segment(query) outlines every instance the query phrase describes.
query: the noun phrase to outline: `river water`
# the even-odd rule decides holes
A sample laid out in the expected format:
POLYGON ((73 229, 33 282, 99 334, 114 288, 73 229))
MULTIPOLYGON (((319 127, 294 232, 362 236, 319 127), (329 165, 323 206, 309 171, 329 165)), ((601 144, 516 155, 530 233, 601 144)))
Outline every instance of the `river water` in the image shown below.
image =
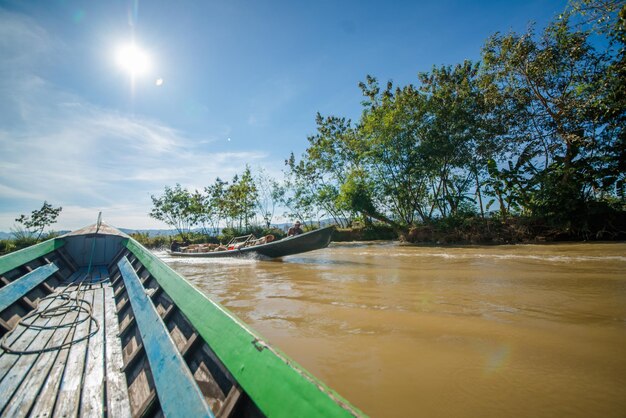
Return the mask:
POLYGON ((428 417, 626 417, 626 243, 448 247, 418 247, 379 243, 333 243, 326 249, 270 261, 231 259, 179 259, 157 254, 204 292, 234 312, 250 326, 365 413, 377 417, 423 416, 428 417))

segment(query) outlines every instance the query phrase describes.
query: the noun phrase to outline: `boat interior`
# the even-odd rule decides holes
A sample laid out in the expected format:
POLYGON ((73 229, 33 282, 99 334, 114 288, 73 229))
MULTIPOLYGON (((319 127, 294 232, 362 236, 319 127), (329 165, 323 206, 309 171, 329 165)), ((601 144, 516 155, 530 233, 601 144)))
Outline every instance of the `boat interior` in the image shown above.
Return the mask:
POLYGON ((115 229, 108 231, 106 225, 94 225, 60 238, 63 243, 42 254, 0 266, 0 394, 0 416, 171 416, 263 416, 262 412, 240 387, 231 374, 139 258, 122 243, 129 238, 115 229))

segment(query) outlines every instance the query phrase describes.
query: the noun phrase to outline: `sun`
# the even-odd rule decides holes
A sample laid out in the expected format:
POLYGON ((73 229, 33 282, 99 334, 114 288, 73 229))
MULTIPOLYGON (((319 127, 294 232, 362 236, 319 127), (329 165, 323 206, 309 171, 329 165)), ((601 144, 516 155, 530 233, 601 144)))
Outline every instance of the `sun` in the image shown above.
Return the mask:
POLYGON ((148 72, 151 64, 149 55, 142 49, 133 42, 119 47, 116 52, 116 61, 119 66, 133 77, 144 74, 148 72))

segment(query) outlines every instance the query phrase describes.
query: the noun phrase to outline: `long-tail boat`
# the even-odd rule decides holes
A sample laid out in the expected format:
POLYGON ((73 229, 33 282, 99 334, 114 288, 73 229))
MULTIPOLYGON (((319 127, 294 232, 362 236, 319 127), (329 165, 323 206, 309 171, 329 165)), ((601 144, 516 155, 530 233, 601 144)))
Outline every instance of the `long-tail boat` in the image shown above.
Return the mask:
POLYGON ((260 256, 272 258, 276 258, 321 249, 327 247, 331 241, 335 226, 329 226, 294 236, 287 237, 283 239, 269 242, 264 238, 260 240, 256 240, 250 235, 236 238, 223 248, 219 248, 208 251, 195 247, 180 248, 179 250, 170 251, 169 254, 173 256, 215 258, 223 257, 260 256))
POLYGON ((101 222, 0 258, 0 416, 96 416, 129 417, 163 416, 170 417, 339 417, 362 416, 361 412, 277 349, 270 345, 227 310, 203 294, 139 243, 116 229, 101 222))

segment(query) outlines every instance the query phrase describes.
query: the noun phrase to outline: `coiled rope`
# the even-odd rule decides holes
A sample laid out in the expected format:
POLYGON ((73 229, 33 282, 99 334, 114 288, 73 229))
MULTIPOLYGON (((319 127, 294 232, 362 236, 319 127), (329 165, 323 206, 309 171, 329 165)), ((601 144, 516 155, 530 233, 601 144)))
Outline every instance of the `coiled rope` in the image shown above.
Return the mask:
MULTIPOLYGON (((15 327, 4 335, 0 343, 0 347, 8 353, 19 354, 38 354, 58 350, 87 339, 96 334, 100 328, 100 324, 93 314, 93 305, 85 299, 85 294, 92 286, 101 284, 109 280, 107 277, 94 282, 90 280, 93 259, 95 248, 95 236, 94 238, 88 268, 84 275, 80 274, 73 280, 61 283, 64 288, 41 299, 37 308, 21 318, 15 327), (55 330, 65 328, 72 328, 64 339, 72 332, 74 338, 77 332, 74 328, 88 320, 91 322, 89 328, 90 332, 82 336, 58 344, 37 349, 20 349, 12 347, 8 340, 19 328, 23 328, 24 332, 29 329, 37 331, 48 330, 55 330), (52 318, 66 315, 72 312, 77 312, 75 317, 72 321, 49 325, 42 325, 41 322, 49 323, 52 318), (52 301, 45 308, 39 309, 47 299, 52 301), (72 284, 77 284, 76 290, 71 289, 72 284), (58 304, 53 303, 59 300, 63 301, 58 304)), ((97 235, 101 222, 101 212, 98 218, 96 233, 97 235)))

